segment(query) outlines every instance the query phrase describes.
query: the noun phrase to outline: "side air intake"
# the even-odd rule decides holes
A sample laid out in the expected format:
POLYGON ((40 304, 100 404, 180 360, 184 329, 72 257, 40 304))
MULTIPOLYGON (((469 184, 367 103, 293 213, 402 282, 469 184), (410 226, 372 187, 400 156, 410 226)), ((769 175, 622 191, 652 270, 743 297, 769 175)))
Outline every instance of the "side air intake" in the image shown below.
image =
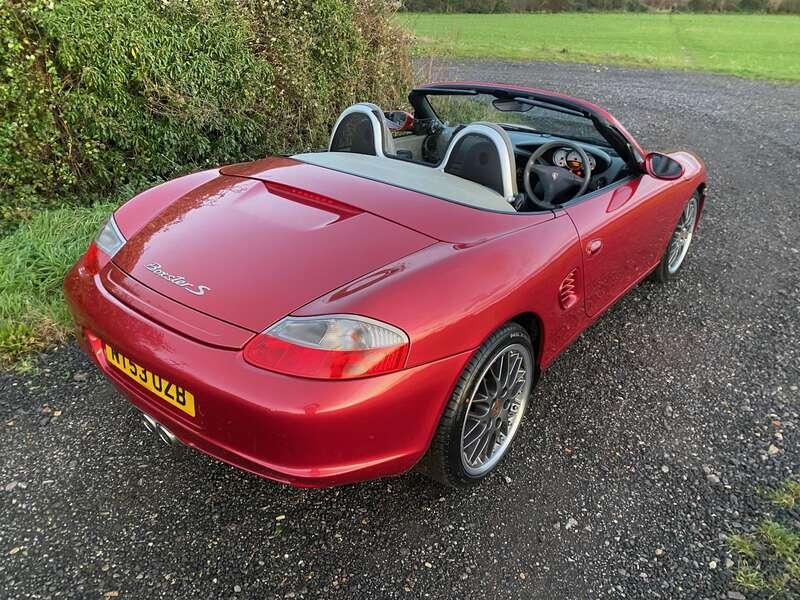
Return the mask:
POLYGON ((562 309, 566 310, 572 308, 578 301, 578 268, 574 268, 564 279, 559 288, 559 302, 562 309))

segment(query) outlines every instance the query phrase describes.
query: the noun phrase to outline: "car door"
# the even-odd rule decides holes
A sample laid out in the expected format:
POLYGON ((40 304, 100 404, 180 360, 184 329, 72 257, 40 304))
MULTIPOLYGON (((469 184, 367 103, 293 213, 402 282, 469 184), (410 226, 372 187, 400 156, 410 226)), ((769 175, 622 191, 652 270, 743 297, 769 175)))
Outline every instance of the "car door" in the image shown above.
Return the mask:
POLYGON ((585 196, 565 205, 564 209, 576 227, 580 239, 584 272, 584 300, 587 314, 593 316, 603 311, 650 271, 659 261, 672 227, 672 212, 667 195, 668 185, 646 174, 625 180, 616 185, 585 196))

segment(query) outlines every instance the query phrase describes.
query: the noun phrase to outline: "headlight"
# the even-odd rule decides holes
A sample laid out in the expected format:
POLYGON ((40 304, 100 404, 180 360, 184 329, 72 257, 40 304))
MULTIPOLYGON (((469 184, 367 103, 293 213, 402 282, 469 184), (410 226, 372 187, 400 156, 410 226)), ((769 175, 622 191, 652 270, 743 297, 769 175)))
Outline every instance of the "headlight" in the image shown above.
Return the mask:
POLYGON ((110 257, 113 257, 122 247, 127 242, 117 226, 112 215, 101 228, 95 239, 98 248, 110 257))
POLYGON ((320 379, 346 379, 370 376, 397 370, 404 366, 409 346, 408 336, 401 330, 385 323, 357 315, 328 315, 316 317, 286 317, 253 339, 244 349, 244 357, 247 362, 262 368, 296 376, 320 379))

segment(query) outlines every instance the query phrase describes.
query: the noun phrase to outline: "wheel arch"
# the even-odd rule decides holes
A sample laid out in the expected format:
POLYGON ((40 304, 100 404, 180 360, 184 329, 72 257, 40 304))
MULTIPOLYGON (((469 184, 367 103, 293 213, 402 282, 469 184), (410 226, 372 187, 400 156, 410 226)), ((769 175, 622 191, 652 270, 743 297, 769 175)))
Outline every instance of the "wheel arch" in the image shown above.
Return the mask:
POLYGON ((707 182, 703 180, 697 187, 695 191, 699 196, 700 207, 699 205, 697 220, 699 221, 704 208, 706 198, 707 182))
POLYGON ((530 335, 534 353, 534 362, 536 369, 536 378, 541 371, 541 358, 543 350, 544 330, 543 320, 534 312, 528 311, 516 315, 508 321, 514 322, 522 326, 530 335))

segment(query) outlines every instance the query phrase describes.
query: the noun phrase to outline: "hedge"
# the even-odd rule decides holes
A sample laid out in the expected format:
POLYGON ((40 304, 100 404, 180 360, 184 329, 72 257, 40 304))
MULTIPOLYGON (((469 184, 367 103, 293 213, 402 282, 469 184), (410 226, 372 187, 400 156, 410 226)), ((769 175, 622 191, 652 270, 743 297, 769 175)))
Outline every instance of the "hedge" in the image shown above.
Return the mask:
POLYGON ((0 17, 0 230, 40 209, 72 203, 85 204, 124 185, 169 177, 207 165, 242 161, 273 153, 290 152, 323 144, 333 120, 346 105, 367 99, 389 107, 403 101, 410 79, 407 37, 393 21, 394 1, 379 0, 3 0, 0 17))

